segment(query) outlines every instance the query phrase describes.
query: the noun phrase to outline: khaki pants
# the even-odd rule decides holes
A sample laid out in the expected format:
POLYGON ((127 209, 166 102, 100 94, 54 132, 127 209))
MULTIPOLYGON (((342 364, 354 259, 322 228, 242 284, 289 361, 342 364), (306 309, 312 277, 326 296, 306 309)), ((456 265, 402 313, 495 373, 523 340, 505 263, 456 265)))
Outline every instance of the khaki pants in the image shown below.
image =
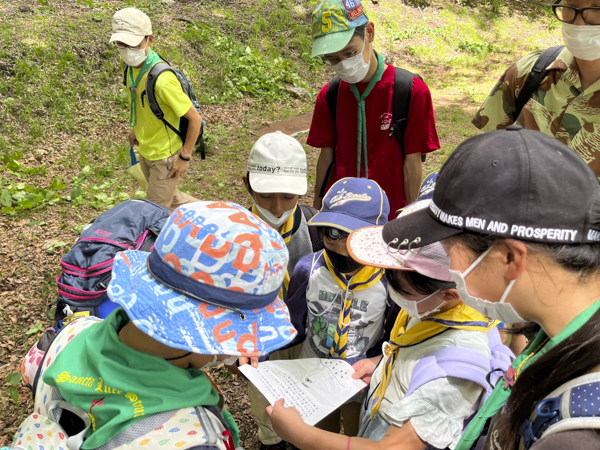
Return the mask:
POLYGON ((168 208, 174 209, 186 203, 195 202, 199 200, 187 194, 181 192, 177 189, 182 178, 167 178, 168 174, 172 170, 175 159, 179 157, 180 150, 168 158, 160 160, 152 161, 145 158, 141 155, 139 155, 141 170, 148 182, 148 186, 147 193, 145 198, 148 200, 168 208))
MULTIPOLYGON (((258 427, 258 436, 260 441, 265 445, 272 445, 280 443, 282 440, 275 432, 265 409, 270 405, 268 401, 252 383, 247 382, 248 394, 251 404, 251 414, 255 421, 258 427)), ((275 352, 269 355, 269 360, 292 360, 299 359, 300 350, 303 344, 299 344, 291 348, 275 352)))
POLYGON ((342 405, 336 410, 315 425, 317 428, 335 433, 339 433, 341 429, 340 424, 340 417, 343 421, 344 435, 352 437, 357 436, 359 431, 361 403, 357 402, 349 402, 342 405))

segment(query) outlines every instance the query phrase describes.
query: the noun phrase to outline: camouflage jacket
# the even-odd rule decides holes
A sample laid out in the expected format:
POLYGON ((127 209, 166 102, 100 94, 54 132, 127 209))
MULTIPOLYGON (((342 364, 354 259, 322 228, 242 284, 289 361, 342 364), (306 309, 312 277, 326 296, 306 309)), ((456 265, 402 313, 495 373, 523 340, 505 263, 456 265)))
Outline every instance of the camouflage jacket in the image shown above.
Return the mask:
MULTIPOLYGON (((577 62, 569 51, 565 48, 549 66, 547 76, 526 104, 515 122, 527 129, 538 130, 556 138, 576 151, 594 171, 600 177, 600 79, 582 92, 577 62)), ((536 52, 520 59, 506 70, 492 90, 472 121, 476 127, 486 132, 497 129, 502 129, 513 123, 512 115, 515 111, 515 97, 521 89, 541 52, 536 52)))

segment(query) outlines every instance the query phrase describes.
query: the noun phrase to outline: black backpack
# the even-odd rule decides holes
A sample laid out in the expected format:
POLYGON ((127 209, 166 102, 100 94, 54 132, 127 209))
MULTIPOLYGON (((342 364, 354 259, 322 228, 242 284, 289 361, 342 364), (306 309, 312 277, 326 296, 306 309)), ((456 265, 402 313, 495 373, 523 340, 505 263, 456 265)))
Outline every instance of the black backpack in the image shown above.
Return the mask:
POLYGON ((555 61, 557 57, 564 48, 566 46, 561 45, 557 46, 554 46, 543 51, 538 58, 535 63, 523 86, 518 95, 515 96, 515 111, 512 116, 513 122, 516 122, 517 119, 525 105, 537 90, 539 86, 546 76, 548 71, 546 69, 551 63, 555 61))
MULTIPOLYGON (((413 80, 415 76, 422 80, 422 78, 418 75, 401 68, 395 67, 394 78, 393 97, 392 124, 389 134, 389 140, 395 135, 402 153, 402 160, 405 159, 406 153, 404 139, 408 123, 408 115, 412 92, 413 80)), ((339 76, 335 76, 328 85, 326 93, 327 101, 330 112, 332 116, 336 137, 337 135, 337 124, 336 120, 338 92, 341 79, 339 76)), ((335 152, 334 158, 327 171, 319 196, 324 197, 325 191, 325 187, 333 169, 335 162, 335 152)), ((422 161, 425 161, 426 155, 422 155, 422 161)))
MULTIPOLYGON (((165 126, 169 128, 179 136, 184 144, 185 142, 189 123, 187 118, 183 117, 180 118, 180 129, 177 129, 164 118, 164 113, 157 102, 155 94, 155 89, 157 78, 167 70, 175 74, 181 86, 184 93, 188 96, 196 110, 201 114, 201 107, 195 96, 190 80, 181 69, 172 67, 169 62, 159 55, 162 61, 154 65, 148 73, 146 83, 146 88, 141 94, 141 98, 142 106, 144 106, 144 97, 146 97, 149 107, 157 118, 162 121, 165 126)), ((205 145, 203 135, 204 120, 201 127, 195 146, 199 146, 201 153, 201 159, 205 160, 205 145)), ((123 84, 127 87, 127 78, 129 66, 125 64, 124 71, 123 84)))

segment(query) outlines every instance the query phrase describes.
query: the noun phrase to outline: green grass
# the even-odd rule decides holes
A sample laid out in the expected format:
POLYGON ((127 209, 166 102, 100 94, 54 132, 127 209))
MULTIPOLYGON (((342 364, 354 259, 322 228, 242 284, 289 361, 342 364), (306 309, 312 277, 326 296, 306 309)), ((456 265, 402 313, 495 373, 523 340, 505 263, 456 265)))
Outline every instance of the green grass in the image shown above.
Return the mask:
MULTIPOLYGON (((42 167, 45 171, 29 175, 28 181, 49 187, 59 168, 73 174, 64 178, 63 201, 70 202, 68 193, 80 189, 78 207, 88 201, 96 207, 113 204, 117 199, 135 195, 137 188, 123 172, 129 163, 127 133, 127 97, 122 87, 122 70, 117 52, 107 44, 111 16, 117 8, 134 4, 147 10, 155 23, 155 50, 189 75, 201 104, 230 109, 249 101, 251 105, 236 124, 208 123, 206 132, 209 160, 195 165, 181 189, 202 197, 225 198, 245 195, 238 178, 245 172, 245 158, 256 138, 247 131, 312 109, 315 94, 333 72, 311 57, 310 14, 319 1, 257 0, 241 5, 213 0, 200 4, 189 1, 176 11, 158 0, 97 2, 82 0, 83 12, 77 13, 54 4, 42 5, 31 15, 14 17, 0 23, 0 70, 5 74, 0 79, 0 155, 27 154, 51 146, 39 164, 28 160, 23 167, 42 167), (291 86, 306 87, 309 96, 302 100, 292 99, 285 88, 291 86), (92 168, 82 181, 82 170, 92 168)), ((559 28, 547 6, 539 2, 526 15, 515 14, 510 1, 489 0, 474 8, 448 1, 433 2, 441 8, 416 9, 397 1, 365 6, 369 17, 376 23, 376 48, 387 55, 390 62, 421 74, 432 90, 442 148, 439 157, 429 159, 439 165, 461 140, 478 132, 470 125, 470 117, 488 93, 500 72, 519 56, 560 41, 559 28)), ((15 176, 4 170, 5 184, 15 176)), ((314 152, 308 158, 314 163, 314 152)))

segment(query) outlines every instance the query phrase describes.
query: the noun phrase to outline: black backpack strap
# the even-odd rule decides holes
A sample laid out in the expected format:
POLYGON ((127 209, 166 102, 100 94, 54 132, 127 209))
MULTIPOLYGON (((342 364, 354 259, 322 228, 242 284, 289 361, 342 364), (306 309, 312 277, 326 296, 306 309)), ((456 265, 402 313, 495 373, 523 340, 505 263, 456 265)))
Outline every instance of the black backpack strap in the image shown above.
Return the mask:
POLYGON ((124 64, 123 67, 123 84, 126 88, 127 86, 127 78, 129 67, 127 64, 124 64))
POLYGON ((331 175, 335 162, 335 148, 337 145, 337 105, 338 95, 341 78, 336 75, 330 82, 326 91, 326 95, 328 107, 331 115, 334 128, 334 134, 336 139, 336 143, 334 146, 334 157, 328 168, 319 193, 319 197, 324 198, 326 186, 331 175))
POLYGON ((180 130, 177 129, 166 120, 164 118, 164 113, 158 104, 156 97, 155 90, 157 79, 163 72, 169 71, 177 75, 171 66, 166 61, 161 61, 153 66, 148 74, 146 84, 146 95, 149 107, 155 116, 164 123, 165 126, 169 128, 174 132, 184 141, 185 139, 180 130))
POLYGON ((336 75, 330 82, 328 86, 326 91, 326 95, 328 107, 332 117, 334 128, 334 133, 336 137, 336 143, 337 141, 337 106, 338 94, 341 78, 336 75))
POLYGON ((409 108, 412 94, 413 79, 416 75, 402 68, 395 67, 393 93, 392 125, 389 134, 390 140, 395 133, 402 155, 402 161, 405 161, 406 151, 404 137, 407 129, 409 108))
MULTIPOLYGON (((324 248, 323 239, 318 227, 314 226, 309 226, 308 228, 310 236, 313 249, 313 252, 316 252, 324 248)), ((307 223, 315 214, 319 211, 310 206, 304 205, 300 205, 300 208, 304 217, 307 223)))
POLYGON ((547 68, 551 63, 555 61, 559 54, 564 49, 564 45, 559 45, 548 48, 542 52, 536 61, 530 73, 527 77, 523 86, 515 100, 515 111, 513 114, 513 121, 515 123, 525 105, 547 75, 547 68))

